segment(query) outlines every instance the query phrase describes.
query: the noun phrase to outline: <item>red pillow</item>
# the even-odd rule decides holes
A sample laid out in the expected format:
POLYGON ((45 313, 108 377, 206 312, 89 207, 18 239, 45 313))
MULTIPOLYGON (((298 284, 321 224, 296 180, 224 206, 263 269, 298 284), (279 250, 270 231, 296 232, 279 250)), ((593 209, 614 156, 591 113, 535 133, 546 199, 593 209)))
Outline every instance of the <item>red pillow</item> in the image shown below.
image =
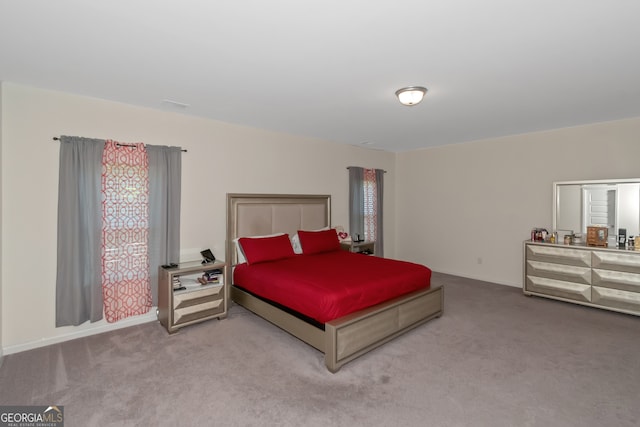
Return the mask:
POLYGON ((272 261, 295 256, 288 234, 283 234, 279 236, 255 238, 240 238, 238 242, 245 256, 246 261, 249 265, 264 262, 272 261))
POLYGON ((298 233, 303 254, 307 255, 340 250, 341 249, 336 230, 334 229, 327 229, 329 230, 313 231, 307 231, 299 230, 298 233))

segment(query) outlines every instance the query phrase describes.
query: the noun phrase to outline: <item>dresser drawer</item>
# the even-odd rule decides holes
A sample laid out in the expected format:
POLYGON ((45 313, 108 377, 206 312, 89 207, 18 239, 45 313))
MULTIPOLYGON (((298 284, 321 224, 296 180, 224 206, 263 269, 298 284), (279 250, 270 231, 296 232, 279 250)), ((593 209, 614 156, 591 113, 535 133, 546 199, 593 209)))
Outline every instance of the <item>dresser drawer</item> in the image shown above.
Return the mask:
POLYGON ((594 286, 604 287, 638 293, 640 294, 640 274, 616 271, 599 269, 593 269, 593 273, 592 278, 594 286))
POLYGON ((584 267, 591 267, 591 251, 585 250, 571 249, 559 246, 526 245, 526 259, 529 260, 554 263, 565 265, 570 265, 584 267))
POLYGON ((527 260, 526 273, 529 276, 534 276, 543 277, 556 280, 573 282, 587 285, 591 284, 591 269, 587 267, 572 266, 554 263, 529 260, 527 260))
POLYGON ((591 302, 591 285, 558 280, 547 278, 527 275, 526 277, 525 290, 531 292, 554 296, 583 302, 591 302))
POLYGON ((630 312, 634 314, 640 314, 640 293, 602 287, 596 286, 592 286, 592 299, 593 303, 603 306, 619 310, 630 312))
POLYGON ((640 256, 636 253, 626 253, 623 251, 593 251, 592 264, 594 268, 610 270, 614 270, 640 274, 640 256))
POLYGON ((224 297, 223 293, 224 287, 220 285, 218 286, 211 286, 195 291, 185 291, 173 294, 173 303, 174 309, 182 308, 200 304, 218 299, 222 299, 224 297))

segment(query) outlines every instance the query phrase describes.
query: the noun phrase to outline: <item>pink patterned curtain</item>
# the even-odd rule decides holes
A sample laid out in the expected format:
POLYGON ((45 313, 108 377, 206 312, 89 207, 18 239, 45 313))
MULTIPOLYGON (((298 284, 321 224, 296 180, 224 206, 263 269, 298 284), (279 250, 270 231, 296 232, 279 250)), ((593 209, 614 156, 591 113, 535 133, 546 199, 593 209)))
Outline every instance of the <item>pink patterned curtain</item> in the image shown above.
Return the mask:
POLYGON ((377 233, 377 197, 376 174, 375 169, 364 169, 364 239, 367 241, 375 241, 377 233))
POLYGON ((143 143, 118 145, 115 141, 107 140, 104 148, 102 170, 102 201, 103 205, 102 238, 102 284, 105 316, 108 322, 114 322, 130 316, 147 313, 152 305, 152 297, 150 285, 148 252, 148 209, 149 191, 148 162, 146 150, 143 143))

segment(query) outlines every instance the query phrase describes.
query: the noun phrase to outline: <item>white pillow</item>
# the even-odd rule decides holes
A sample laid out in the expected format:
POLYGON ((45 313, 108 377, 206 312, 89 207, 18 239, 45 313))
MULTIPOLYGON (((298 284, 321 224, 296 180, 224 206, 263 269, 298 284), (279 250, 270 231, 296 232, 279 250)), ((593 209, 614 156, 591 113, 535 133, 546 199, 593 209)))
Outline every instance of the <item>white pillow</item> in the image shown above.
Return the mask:
POLYGON ((302 254, 303 253, 301 245, 297 231, 291 238, 292 248, 293 246, 294 253, 298 254, 302 254))
POLYGON ((243 251, 240 243, 239 242, 239 238, 265 238, 278 236, 286 234, 284 233, 276 233, 274 234, 254 236, 244 236, 233 239, 233 242, 236 249, 237 259, 237 264, 246 263, 246 258, 243 251))

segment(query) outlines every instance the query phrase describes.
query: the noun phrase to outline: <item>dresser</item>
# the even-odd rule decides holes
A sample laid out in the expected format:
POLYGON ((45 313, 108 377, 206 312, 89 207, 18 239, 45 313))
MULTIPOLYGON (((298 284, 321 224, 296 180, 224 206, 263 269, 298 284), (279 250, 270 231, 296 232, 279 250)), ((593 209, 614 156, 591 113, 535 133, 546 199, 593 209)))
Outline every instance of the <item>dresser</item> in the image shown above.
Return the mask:
POLYGON ((524 241, 524 270, 523 291, 525 295, 534 295, 636 315, 640 315, 640 251, 613 248, 555 244, 524 241))

